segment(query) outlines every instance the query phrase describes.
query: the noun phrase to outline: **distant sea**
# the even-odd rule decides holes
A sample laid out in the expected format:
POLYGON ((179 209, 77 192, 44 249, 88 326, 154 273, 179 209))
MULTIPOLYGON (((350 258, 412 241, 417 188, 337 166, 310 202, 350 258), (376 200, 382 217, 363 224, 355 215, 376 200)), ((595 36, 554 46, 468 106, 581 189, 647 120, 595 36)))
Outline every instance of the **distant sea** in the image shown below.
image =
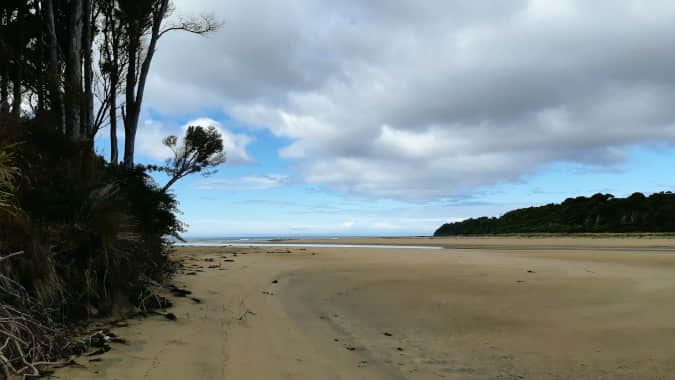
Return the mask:
POLYGON ((437 246, 390 245, 349 244, 341 244, 340 239, 372 237, 379 237, 377 236, 320 236, 267 236, 245 237, 215 237, 211 238, 205 237, 198 237, 186 238, 186 243, 178 242, 173 242, 179 246, 219 246, 223 245, 240 246, 276 246, 299 247, 331 247, 354 248, 405 248, 428 249, 440 249, 443 247, 437 246), (285 243, 289 240, 334 240, 336 243, 322 244, 285 243))
POLYGON ((184 237, 188 243, 200 243, 221 244, 244 243, 254 243, 277 242, 291 240, 334 240, 354 238, 379 237, 380 236, 337 236, 319 235, 313 236, 301 235, 295 236, 286 235, 282 236, 234 236, 212 237, 184 237))

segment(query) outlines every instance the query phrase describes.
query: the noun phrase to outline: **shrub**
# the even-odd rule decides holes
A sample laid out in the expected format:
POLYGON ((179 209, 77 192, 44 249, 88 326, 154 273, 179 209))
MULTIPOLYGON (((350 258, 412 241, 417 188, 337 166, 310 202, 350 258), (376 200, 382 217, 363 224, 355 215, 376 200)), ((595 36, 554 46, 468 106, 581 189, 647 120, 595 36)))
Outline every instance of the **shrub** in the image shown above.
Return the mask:
POLYGON ((12 346, 13 355, 6 363, 0 356, 0 368, 23 367, 22 356, 29 360, 43 360, 57 354, 48 348, 55 337, 46 331, 61 331, 59 327, 90 316, 110 314, 116 305, 125 304, 132 305, 144 295, 149 284, 163 281, 171 272, 169 236, 177 236, 184 228, 177 218, 177 202, 174 196, 163 191, 141 167, 131 169, 106 163, 87 143, 74 142, 30 120, 17 121, 13 125, 0 119, 0 131, 13 130, 0 136, 0 153, 0 258, 14 252, 23 252, 5 260, 0 259, 0 321, 23 319, 25 328, 0 323, 0 333, 17 334, 17 342, 33 342, 26 346, 12 346))

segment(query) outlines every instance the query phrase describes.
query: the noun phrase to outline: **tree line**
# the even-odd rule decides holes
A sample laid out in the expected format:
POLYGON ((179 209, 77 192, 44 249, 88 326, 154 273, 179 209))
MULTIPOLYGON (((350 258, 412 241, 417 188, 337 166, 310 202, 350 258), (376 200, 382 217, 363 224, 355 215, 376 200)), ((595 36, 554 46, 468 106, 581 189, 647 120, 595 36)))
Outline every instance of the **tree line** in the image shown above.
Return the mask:
POLYGON ((205 15, 198 17, 174 17, 174 22, 167 19, 173 13, 173 7, 169 0, 4 0, 0 6, 0 54, 3 58, 0 64, 0 109, 17 117, 26 115, 49 122, 53 129, 70 138, 92 144, 94 136, 104 127, 110 125, 111 154, 110 162, 118 163, 117 135, 118 119, 122 121, 125 133, 123 160, 124 166, 133 167, 136 135, 149 71, 160 39, 169 32, 182 31, 202 35, 214 32, 221 25, 213 16, 205 15))
POLYGON ((569 198, 559 204, 548 204, 543 206, 524 208, 510 211, 498 218, 480 217, 443 225, 435 231, 434 236, 472 235, 526 233, 621 233, 644 232, 675 232, 675 195, 670 192, 660 192, 647 196, 637 192, 626 198, 618 198, 610 194, 598 193, 590 197, 569 198))
POLYGON ((86 349, 91 340, 73 337, 73 323, 86 318, 109 315, 114 309, 141 312, 167 304, 152 289, 168 279, 176 266, 170 259, 172 236, 179 239, 186 226, 178 220, 178 201, 168 189, 178 180, 192 173, 210 174, 225 160, 221 134, 213 127, 189 126, 182 139, 170 135, 162 141, 174 154, 161 167, 134 163, 134 149, 146 84, 158 43, 167 32, 182 31, 201 35, 215 31, 221 25, 211 16, 175 17, 170 0, 4 0, 0 2, 0 379, 41 374, 43 364, 86 349), (94 152, 94 137, 105 127, 110 129, 111 153, 107 159, 94 152), (169 181, 162 187, 148 174, 153 170, 167 173, 169 181), (118 125, 124 129, 124 152, 119 158, 117 133, 118 125))

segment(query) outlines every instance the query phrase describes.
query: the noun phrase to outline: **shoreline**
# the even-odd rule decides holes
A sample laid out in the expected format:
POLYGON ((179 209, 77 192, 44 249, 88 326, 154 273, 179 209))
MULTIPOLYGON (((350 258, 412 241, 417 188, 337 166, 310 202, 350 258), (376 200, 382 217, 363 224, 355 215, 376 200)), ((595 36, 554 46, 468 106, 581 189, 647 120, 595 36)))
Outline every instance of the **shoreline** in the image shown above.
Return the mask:
MULTIPOLYGON (((475 248, 434 250, 408 249, 236 247, 180 247, 175 254, 185 265, 174 281, 201 301, 172 297, 176 322, 159 316, 129 321, 129 326, 113 330, 127 341, 90 363, 85 357, 75 359, 84 366, 56 370, 56 379, 258 379, 398 379, 571 378, 664 379, 675 369, 675 356, 669 348, 675 336, 672 324, 675 314, 668 302, 675 294, 675 253, 600 251, 589 248, 559 240, 558 245, 569 249, 539 250, 530 241, 512 240, 461 240, 463 244, 472 243, 475 248), (507 248, 492 248, 496 243, 507 248)), ((614 247, 631 246, 647 249, 649 244, 635 239, 611 242, 614 247)), ((668 246, 675 246, 675 241, 657 241, 668 246)))
MULTIPOLYGON (((453 237, 404 237, 346 238, 338 240, 343 244, 398 245, 440 246, 447 249, 478 248, 498 248, 502 247, 513 248, 528 248, 539 249, 572 247, 591 248, 675 248, 675 236, 671 237, 658 236, 626 237, 586 236, 582 237, 566 236, 481 236, 455 236, 453 237)), ((306 240, 288 240, 284 243, 325 244, 336 243, 333 239, 308 239, 306 240)))

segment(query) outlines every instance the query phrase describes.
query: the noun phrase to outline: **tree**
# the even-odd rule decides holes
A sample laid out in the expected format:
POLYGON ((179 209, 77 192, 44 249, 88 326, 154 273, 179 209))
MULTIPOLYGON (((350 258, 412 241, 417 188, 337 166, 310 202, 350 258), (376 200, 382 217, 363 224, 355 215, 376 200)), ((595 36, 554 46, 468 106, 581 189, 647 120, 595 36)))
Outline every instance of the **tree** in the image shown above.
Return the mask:
POLYGON ((117 115, 118 111, 117 100, 117 95, 122 91, 122 80, 127 63, 127 58, 123 51, 122 43, 126 40, 120 18, 115 16, 119 12, 115 1, 101 1, 101 8, 103 15, 102 31, 103 39, 100 45, 101 57, 100 65, 101 77, 100 83, 102 83, 99 100, 102 104, 106 104, 106 109, 109 113, 110 143, 111 151, 110 162, 118 165, 117 115))
POLYGON ((201 35, 210 33, 218 29, 220 25, 213 16, 203 16, 199 19, 183 19, 176 23, 163 28, 162 23, 171 10, 169 0, 118 0, 120 18, 127 39, 125 45, 128 60, 126 76, 125 98, 126 104, 123 110, 123 118, 125 133, 124 164, 128 167, 134 167, 134 158, 135 140, 147 77, 156 48, 159 39, 168 32, 179 30, 201 35), (144 50, 143 46, 148 46, 144 50))
MULTIPOLYGON (((108 117, 113 124, 119 110, 115 95, 125 93, 129 56, 135 57, 134 71, 144 78, 149 68, 148 56, 155 50, 146 43, 153 34, 158 38, 165 31, 197 27, 178 24, 161 30, 154 28, 161 19, 152 7, 150 20, 139 20, 147 34, 137 35, 135 54, 129 54, 131 38, 126 27, 130 22, 121 11, 121 2, 130 7, 163 4, 162 10, 169 8, 169 0, 0 0, 0 337, 0 379, 40 376, 40 369, 34 363, 50 362, 81 349, 72 345, 69 327, 85 317, 110 315, 118 301, 132 302, 142 310, 163 305, 147 286, 151 283, 160 283, 174 270, 168 258, 169 236, 179 237, 184 225, 178 220, 175 195, 160 188, 141 166, 127 167, 109 164, 94 151, 93 138, 108 117)), ((193 131, 185 141, 183 166, 174 166, 176 179, 196 171, 206 172, 223 159, 221 139, 210 130, 193 131)), ((140 108, 140 97, 135 97, 135 107, 140 108)))
POLYGON ((11 96, 11 112, 17 119, 24 110, 33 117, 47 116, 55 129, 75 140, 93 140, 93 98, 91 90, 94 69, 92 63, 92 46, 97 32, 95 25, 98 15, 98 9, 92 0, 73 0, 69 1, 47 0, 11 0, 0 3, 0 110, 6 113, 9 108, 9 94, 11 96), (11 83, 11 94, 7 90, 11 83))
POLYGON ((23 2, 12 0, 3 3, 0 7, 0 57, 3 57, 0 61, 0 112, 6 113, 10 111, 13 116, 17 118, 21 115, 21 104, 23 92, 25 51, 27 43, 27 29, 31 16, 28 11, 28 6, 23 2), (11 83, 11 93, 8 91, 11 83))
POLYGON ((588 233, 605 232, 614 233, 637 232, 675 232, 675 196, 671 193, 657 193, 647 197, 641 193, 635 193, 626 198, 617 198, 610 194, 598 193, 589 198, 585 197, 568 198, 560 204, 552 204, 509 211, 499 218, 473 218, 458 222, 443 225, 435 232, 434 236, 517 233, 588 233))
MULTIPOLYGON (((135 139, 147 77, 159 39, 168 32, 181 30, 201 35, 216 31, 221 24, 209 14, 198 18, 170 18, 173 8, 171 0, 2 0, 0 4, 0 113, 18 118, 24 110, 31 117, 48 120, 55 130, 73 140, 87 142, 93 149, 93 138, 109 119, 111 126, 111 139, 116 147, 117 114, 120 109, 126 133, 124 159, 126 166, 133 167, 135 139), (117 93, 123 94, 122 105, 117 104, 117 93)), ((111 161, 117 163, 116 149, 112 149, 111 161)))
POLYGON ((226 158, 223 149, 222 137, 216 128, 212 126, 205 128, 198 126, 189 126, 186 131, 181 145, 178 145, 178 138, 173 135, 168 136, 163 140, 163 144, 170 148, 173 152, 173 157, 167 160, 165 166, 153 169, 162 171, 169 175, 170 179, 162 190, 165 191, 178 180, 188 175, 195 173, 200 173, 205 176, 216 173, 215 167, 225 162, 226 158))

